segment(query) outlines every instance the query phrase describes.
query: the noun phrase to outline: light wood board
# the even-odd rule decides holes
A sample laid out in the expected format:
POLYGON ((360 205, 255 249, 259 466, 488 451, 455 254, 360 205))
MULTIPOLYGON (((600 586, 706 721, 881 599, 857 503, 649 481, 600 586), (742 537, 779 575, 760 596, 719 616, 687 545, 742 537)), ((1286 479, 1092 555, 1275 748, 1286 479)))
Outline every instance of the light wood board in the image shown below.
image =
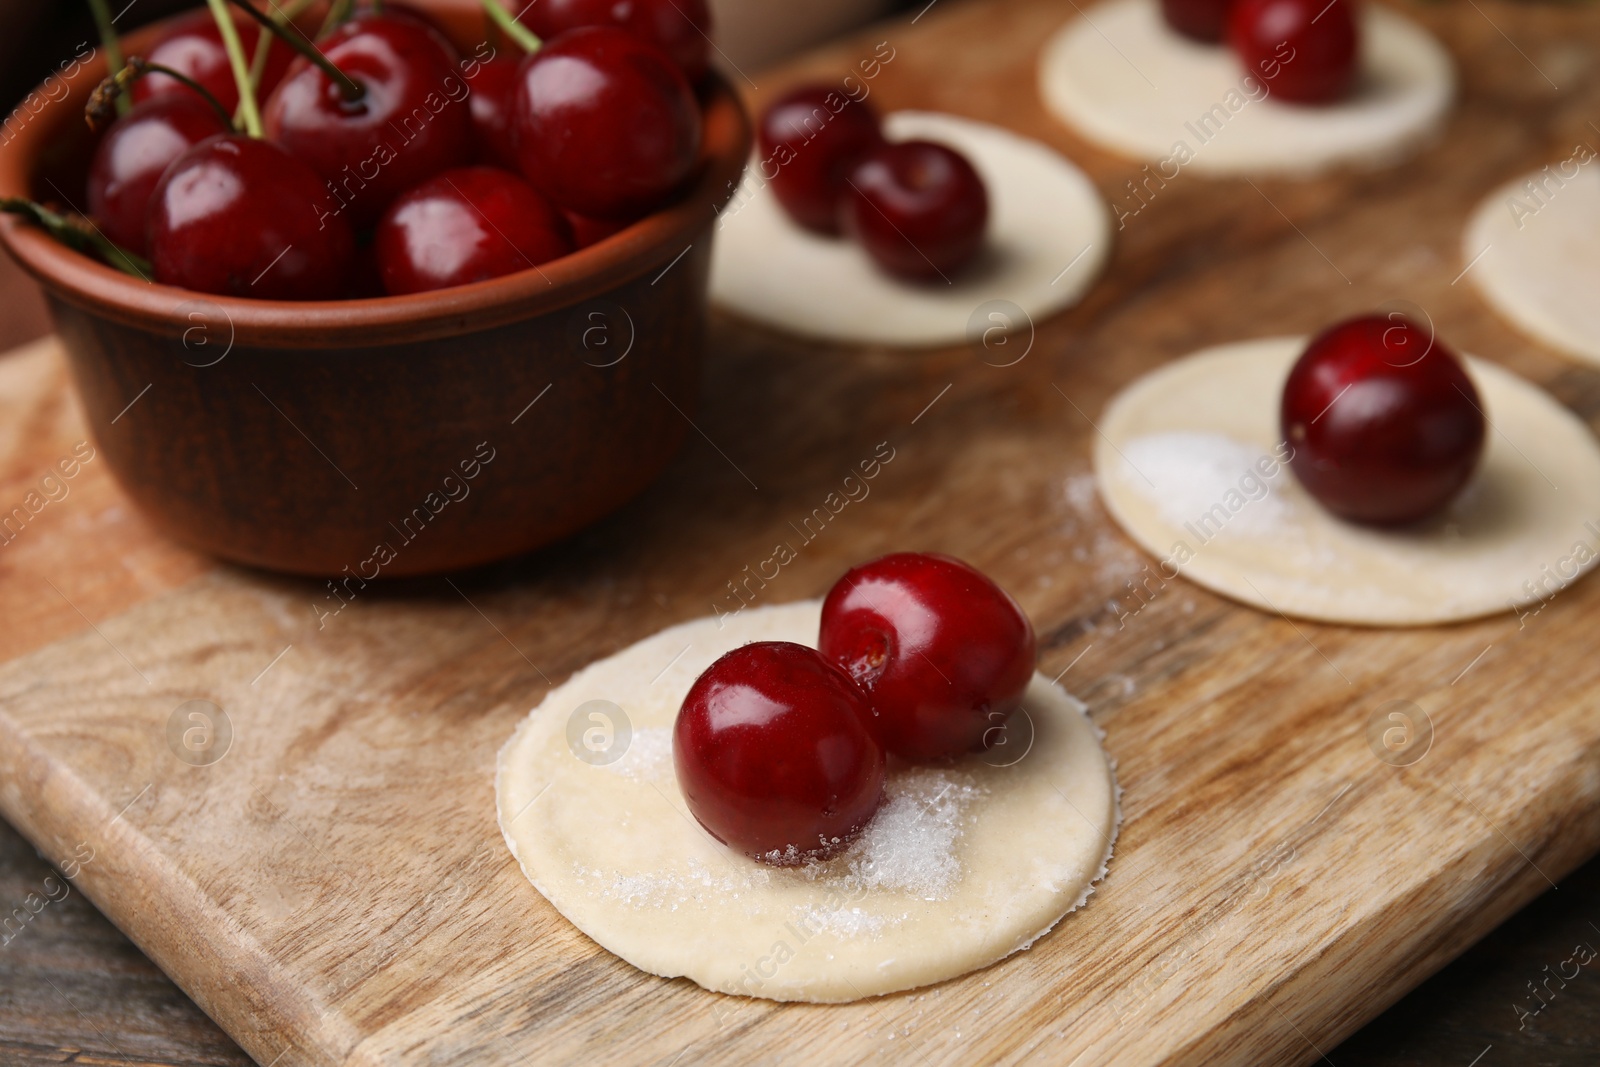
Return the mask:
MULTIPOLYGON (((1105 518, 1088 479, 1091 421, 1112 391, 1141 372, 1207 343, 1304 331, 1396 298, 1424 306, 1451 342, 1539 381, 1593 424, 1600 413, 1600 375, 1560 361, 1496 320, 1457 277, 1459 225, 1478 196, 1526 168, 1567 157, 1600 109, 1593 13, 1484 0, 1475 5, 1404 5, 1443 37, 1461 64, 1465 96, 1442 141, 1400 169, 1299 182, 1177 179, 1121 230, 1108 274, 1081 307, 1041 325, 1026 360, 998 369, 967 349, 915 354, 811 346, 727 319, 717 321, 699 432, 663 480, 622 513, 558 549, 475 575, 367 589, 319 627, 323 587, 219 566, 156 537, 93 460, 0 553, 0 811, 58 864, 92 851, 74 881, 262 1064, 810 1062, 1309 1063, 1600 847, 1600 662, 1591 649, 1600 582, 1566 588, 1537 614, 1409 633, 1291 623, 1171 581, 1138 610, 1128 588, 1146 562, 1105 518), (969 558, 1015 592, 1041 632, 1041 667, 1089 703, 1120 769, 1126 822, 1109 877, 1090 905, 1024 954, 936 988, 841 1007, 790 1006, 718 996, 636 972, 573 930, 522 878, 496 830, 491 779, 495 750, 553 681, 665 625, 707 613, 782 540, 799 556, 759 593, 762 603, 819 595, 847 566, 888 549, 936 549, 969 558), (1428 755, 1407 768, 1382 763, 1368 743, 1368 719, 1392 699, 1425 707, 1436 731, 1428 755), (175 757, 166 730, 175 708, 197 698, 226 710, 235 738, 219 763, 193 768, 175 757), (884 441, 896 454, 870 489, 805 545, 792 529, 884 441)), ((1081 162, 1114 202, 1138 167, 1089 148, 1042 113, 1031 82, 1038 45, 1073 9, 1042 0, 946 1, 774 74, 757 76, 756 101, 800 76, 838 76, 887 39, 897 55, 871 84, 880 105, 940 108, 1003 123, 1056 145, 1081 162)), ((0 359, 0 512, 21 502, 87 433, 49 342, 0 359)))

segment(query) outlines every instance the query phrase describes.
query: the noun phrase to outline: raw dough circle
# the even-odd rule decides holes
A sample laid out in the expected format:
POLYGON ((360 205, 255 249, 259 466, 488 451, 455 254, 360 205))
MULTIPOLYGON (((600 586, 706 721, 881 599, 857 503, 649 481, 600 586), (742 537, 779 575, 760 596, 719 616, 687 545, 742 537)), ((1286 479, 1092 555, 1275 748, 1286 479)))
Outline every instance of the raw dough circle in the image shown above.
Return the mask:
POLYGON ((1037 674, 1023 704, 1034 726, 1032 745, 1006 767, 973 756, 952 766, 892 769, 885 806, 850 852, 828 864, 793 870, 764 867, 716 843, 690 816, 675 783, 670 732, 682 699, 697 676, 721 654, 755 639, 815 643, 820 615, 819 600, 744 611, 730 619, 705 618, 669 628, 577 673, 533 710, 499 754, 496 787, 499 825, 526 875, 560 912, 599 944, 648 973, 688 977, 710 990, 781 1000, 843 1002, 934 983, 986 966, 1030 945, 1084 901, 1105 871, 1120 818, 1113 772, 1081 704, 1037 674), (603 765, 575 757, 566 726, 575 709, 595 699, 621 707, 633 734, 624 758, 603 765))
POLYGON ((1538 340, 1585 362, 1600 363, 1600 257, 1600 166, 1580 166, 1568 161, 1510 182, 1487 197, 1474 212, 1463 238, 1463 264, 1472 264, 1467 273, 1490 305, 1499 313, 1538 340), (1560 169, 1572 165, 1577 173, 1567 179, 1560 169))
POLYGON ((890 140, 925 139, 947 144, 965 154, 983 178, 991 200, 987 244, 979 259, 945 283, 916 284, 896 280, 879 271, 855 241, 813 235, 793 223, 761 181, 757 162, 748 167, 742 188, 718 221, 710 289, 717 303, 747 318, 797 334, 832 341, 912 347, 954 344, 968 338, 973 313, 988 300, 1010 301, 1034 322, 1077 302, 1099 273, 1111 248, 1110 216, 1096 188, 1080 170, 1054 150, 993 125, 939 113, 901 111, 883 120, 890 140))
POLYGON ((1600 448, 1584 424, 1539 388, 1491 363, 1466 360, 1491 426, 1483 459, 1475 478, 1443 515, 1399 533, 1350 525, 1327 514, 1301 487, 1286 466, 1247 471, 1279 445, 1278 414, 1283 381, 1306 344, 1306 338, 1274 338, 1209 348, 1143 376, 1112 399, 1100 422, 1094 457, 1097 482, 1110 514, 1134 540, 1164 563, 1151 567, 1127 606, 1134 610, 1157 595, 1175 571, 1209 589, 1263 610, 1327 622, 1391 626, 1432 625, 1483 616, 1549 599, 1600 559, 1600 448))
POLYGON ((1040 61, 1040 90, 1049 109, 1085 136, 1113 150, 1162 165, 1151 172, 1169 181, 1183 168, 1210 174, 1277 173, 1310 174, 1344 163, 1379 164, 1397 160, 1436 129, 1447 112, 1454 93, 1454 71, 1448 52, 1419 25, 1376 4, 1363 4, 1362 71, 1356 90, 1345 101, 1325 106, 1294 105, 1261 98, 1264 83, 1250 76, 1227 46, 1193 43, 1166 26, 1155 0, 1111 0, 1074 19, 1047 44, 1040 61))

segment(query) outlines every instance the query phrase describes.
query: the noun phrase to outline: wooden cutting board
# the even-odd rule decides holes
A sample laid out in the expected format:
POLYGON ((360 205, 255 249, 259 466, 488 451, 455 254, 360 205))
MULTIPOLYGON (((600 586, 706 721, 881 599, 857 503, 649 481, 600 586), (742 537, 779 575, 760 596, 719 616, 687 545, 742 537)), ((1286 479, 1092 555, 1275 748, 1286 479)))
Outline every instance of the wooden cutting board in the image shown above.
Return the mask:
MULTIPOLYGON (((89 439, 52 341, 0 358, 0 507, 45 502, 0 553, 0 809, 262 1064, 814 1062, 1309 1063, 1600 847, 1600 661, 1591 650, 1600 581, 1579 582, 1534 613, 1433 630, 1384 632, 1292 622, 1227 603, 1179 580, 1133 599, 1145 561, 1102 513, 1087 472, 1093 417, 1113 390, 1142 372, 1206 343, 1307 330, 1396 298, 1420 304, 1454 344, 1536 379, 1593 424, 1600 413, 1600 374, 1558 360, 1497 321, 1462 281, 1458 229, 1478 196, 1521 171, 1600 141, 1600 60, 1590 11, 1477 0, 1472 6, 1406 4, 1459 58, 1464 100, 1440 143, 1399 169, 1304 182, 1175 180, 1121 230, 1109 272, 1083 306, 1039 326, 1026 359, 999 369, 965 348, 917 354, 808 345, 723 318, 716 323, 700 432, 661 482, 617 516, 561 547, 484 573, 363 590, 339 612, 324 586, 223 567, 158 538, 92 458, 47 484, 50 469, 89 439), (1090 905, 1024 954, 931 989, 833 1008, 726 998, 636 972, 572 929, 525 881, 499 839, 490 780, 496 750, 528 708, 572 671, 666 625, 707 613, 884 441, 895 458, 758 596, 766 603, 819 595, 850 564, 891 549, 937 549, 969 558, 1015 592, 1041 632, 1042 668, 1088 702, 1120 767, 1126 822, 1109 877, 1090 905), (1406 767, 1381 760, 1368 732, 1394 701, 1413 701, 1432 720, 1431 748, 1406 767), (198 767, 179 758, 195 700, 221 708, 232 732, 225 756, 198 767)), ((870 83, 882 107, 933 107, 1000 122, 1061 147, 1118 203, 1137 167, 1094 150, 1045 116, 1032 89, 1038 45, 1073 9, 1043 0, 946 1, 761 79, 754 100, 802 75, 841 76, 887 39, 896 56, 870 83)))

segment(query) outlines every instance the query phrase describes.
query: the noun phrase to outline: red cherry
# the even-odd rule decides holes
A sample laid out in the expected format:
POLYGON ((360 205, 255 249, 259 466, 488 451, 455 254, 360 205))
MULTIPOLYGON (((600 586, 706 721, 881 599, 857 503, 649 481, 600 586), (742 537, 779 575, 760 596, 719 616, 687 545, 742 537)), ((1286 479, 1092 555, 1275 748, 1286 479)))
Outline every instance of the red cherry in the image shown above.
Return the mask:
POLYGON ((691 83, 697 83, 707 73, 712 17, 706 0, 542 0, 528 6, 518 19, 537 35, 546 40, 566 31, 586 26, 611 26, 622 29, 658 46, 676 63, 691 83))
POLYGON ((1031 622, 1011 597, 979 571, 958 560, 935 554, 897 553, 849 570, 830 590, 822 609, 819 648, 862 686, 872 706, 872 730, 886 751, 909 761, 927 762, 983 748, 1019 704, 1035 670, 1036 642, 1031 622))
POLYGON ((360 100, 351 101, 325 72, 301 57, 266 105, 264 119, 267 136, 320 173, 331 184, 351 223, 358 228, 373 224, 397 195, 445 169, 467 163, 472 156, 473 132, 466 81, 455 71, 453 54, 431 29, 408 17, 360 16, 342 25, 318 45, 326 58, 366 90, 360 100))
POLYGON ((689 690, 675 723, 673 750, 678 783, 693 815, 715 838, 753 858, 784 867, 833 856, 844 850, 868 823, 882 802, 886 758, 866 727, 867 710, 863 696, 851 680, 813 649, 789 642, 756 642, 727 653, 706 670, 689 690))
POLYGON ((95 149, 88 176, 87 193, 90 213, 105 236, 127 251, 141 256, 145 254, 147 210, 154 190, 169 165, 202 140, 229 130, 215 110, 195 93, 161 95, 136 105, 114 123, 95 149))
POLYGON ((768 108, 761 119, 759 131, 760 176, 768 180, 779 202, 799 225, 817 232, 834 235, 840 232, 840 205, 850 171, 865 155, 884 142, 878 118, 871 106, 827 86, 803 86, 785 95, 768 108))
POLYGON ((1236 0, 1228 18, 1228 39, 1233 50, 1249 72, 1260 76, 1270 95, 1284 102, 1317 104, 1332 102, 1346 95, 1355 79, 1359 56, 1359 33, 1353 6, 1345 0, 1236 0))
POLYGON ((1285 384, 1281 409, 1281 432, 1294 451, 1290 464, 1303 487, 1328 510, 1348 521, 1390 526, 1419 520, 1442 510, 1468 482, 1481 456, 1486 430, 1479 395, 1457 356, 1425 331, 1400 315, 1356 317, 1330 327, 1313 339, 1295 364, 1285 384))
POLYGON ((627 228, 634 220, 614 220, 594 219, 571 212, 563 212, 572 230, 575 246, 580 249, 588 247, 627 228))
POLYGON ((1234 0, 1161 0, 1162 12, 1167 24, 1177 32, 1195 40, 1208 43, 1220 43, 1225 37, 1229 12, 1234 0))
POLYGON ((167 169, 151 200, 147 241, 157 281, 204 292, 263 299, 294 300, 326 299, 341 295, 352 265, 353 235, 348 225, 335 213, 323 181, 310 167, 269 142, 232 134, 215 136, 191 149, 167 169))
POLYGON ((849 176, 850 189, 840 205, 845 229, 858 239, 875 262, 886 272, 912 280, 946 279, 975 257, 982 247, 988 216, 988 197, 983 181, 965 157, 945 146, 925 141, 908 141, 882 145, 859 162, 849 176))
POLYGON ((496 167, 476 166, 448 170, 402 195, 391 206, 376 228, 375 245, 385 290, 393 295, 467 284, 527 269, 572 252, 573 242, 567 222, 559 212, 522 179, 496 167))
POLYGON ((471 83, 472 88, 468 101, 478 147, 478 159, 514 170, 518 168, 514 136, 514 110, 520 65, 519 60, 508 55, 500 55, 481 64, 471 83))
POLYGON ((449 44, 443 26, 426 10, 415 5, 384 0, 380 8, 374 4, 361 4, 357 9, 360 14, 380 14, 390 17, 401 17, 413 20, 428 27, 438 34, 447 47, 453 52, 454 46, 449 44))
MULTIPOLYGON (((212 93, 223 107, 231 112, 239 103, 237 84, 215 20, 209 12, 201 10, 177 19, 172 29, 143 56, 148 62, 169 67, 192 78, 212 93)), ((152 73, 139 79, 131 88, 131 99, 137 103, 167 94, 194 95, 192 90, 164 74, 152 73)), ((294 57, 292 50, 279 40, 268 46, 268 56, 257 96, 262 98, 279 84, 294 57)), ((253 58, 262 28, 248 18, 234 17, 246 57, 253 58)))
POLYGON ((620 29, 590 26, 562 33, 523 61, 516 101, 516 135, 521 173, 561 208, 596 218, 634 218, 654 209, 677 191, 694 169, 700 148, 701 120, 695 97, 681 73, 660 49, 620 29))

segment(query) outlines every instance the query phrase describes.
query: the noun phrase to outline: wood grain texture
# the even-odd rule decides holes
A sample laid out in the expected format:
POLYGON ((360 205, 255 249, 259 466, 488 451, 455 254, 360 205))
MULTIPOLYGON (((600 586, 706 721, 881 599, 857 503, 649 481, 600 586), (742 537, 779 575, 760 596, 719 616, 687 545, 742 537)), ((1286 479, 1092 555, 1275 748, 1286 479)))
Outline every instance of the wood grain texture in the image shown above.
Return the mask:
MULTIPOLYGON (((1459 224, 1480 194, 1532 164, 1564 157, 1600 108, 1590 13, 1483 1, 1482 11, 1407 4, 1461 59, 1465 99, 1441 142, 1402 169, 1299 183, 1175 181, 1125 226, 1107 276, 1083 306, 1039 326, 1029 357, 1001 370, 966 349, 917 355, 807 345, 726 319, 715 323, 700 441, 625 512, 553 551, 463 578, 363 589, 319 630, 320 586, 209 566, 150 540, 131 516, 124 537, 161 566, 139 581, 102 561, 113 541, 63 500, 60 529, 29 567, 0 547, 8 610, 28 579, 99 566, 107 576, 85 620, 46 600, 0 670, 0 810, 51 858, 95 849, 75 883, 261 1063, 769 1062, 803 1050, 840 1062, 1309 1063, 1600 847, 1600 674, 1584 623, 1600 602, 1594 581, 1563 590, 1537 615, 1404 634, 1286 622, 1168 582, 1135 615, 1128 588, 1146 562, 1103 516, 1087 479, 1091 417, 1114 389, 1142 371, 1207 343, 1310 328, 1397 297, 1422 305, 1455 344, 1542 382, 1592 424, 1600 414, 1600 377, 1545 353, 1495 320, 1457 277, 1459 224), (1043 667, 1089 703, 1119 764, 1127 821, 1110 876, 1090 907, 1019 957, 940 987, 844 1007, 787 1006, 720 997, 637 973, 572 930, 523 880, 498 839, 489 777, 496 748, 552 681, 667 624, 708 613, 785 539, 798 558, 753 593, 764 603, 817 595, 849 564, 889 548, 933 548, 969 558, 1015 592, 1040 629, 1043 667), (1419 702, 1437 729, 1431 752, 1413 767, 1388 767, 1367 746, 1367 719, 1393 698, 1419 702), (190 768, 169 750, 164 730, 175 707, 199 697, 226 709, 236 736, 220 763, 190 768), (882 441, 896 452, 870 491, 804 544, 793 529, 882 441)), ((932 106, 1002 122, 1062 147, 1112 196, 1138 168, 1092 150, 1044 117, 1032 92, 1032 57, 1064 12, 1045 0, 945 1, 918 22, 891 25, 760 81, 765 93, 800 75, 840 74, 888 38, 897 56, 872 84, 882 106, 932 106)), ((0 364, 35 401, 63 442, 78 432, 51 354, 0 364)), ((79 504, 117 496, 91 462, 73 487, 79 504)), ((25 489, 40 454, 32 445, 7 459, 5 485, 25 489)))

